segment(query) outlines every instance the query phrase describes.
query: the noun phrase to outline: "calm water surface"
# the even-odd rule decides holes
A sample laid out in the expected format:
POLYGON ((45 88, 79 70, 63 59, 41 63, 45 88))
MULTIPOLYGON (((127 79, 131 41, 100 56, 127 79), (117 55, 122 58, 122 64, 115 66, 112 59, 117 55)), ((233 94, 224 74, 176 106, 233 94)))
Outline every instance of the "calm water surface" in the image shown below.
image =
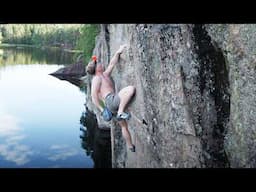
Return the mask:
MULTIPOLYGON (((88 139, 84 138, 87 129, 81 120, 85 115, 85 93, 78 87, 66 81, 61 80, 49 75, 65 65, 70 64, 72 55, 66 55, 61 52, 48 52, 35 49, 0 49, 0 168, 35 168, 39 167, 44 168, 91 168, 95 167, 95 160, 91 151, 88 151, 88 139)), ((110 148, 110 143, 108 143, 104 147, 110 148)), ((102 161, 106 161, 107 157, 103 157, 102 161)), ((107 167, 110 165, 103 165, 107 167)))

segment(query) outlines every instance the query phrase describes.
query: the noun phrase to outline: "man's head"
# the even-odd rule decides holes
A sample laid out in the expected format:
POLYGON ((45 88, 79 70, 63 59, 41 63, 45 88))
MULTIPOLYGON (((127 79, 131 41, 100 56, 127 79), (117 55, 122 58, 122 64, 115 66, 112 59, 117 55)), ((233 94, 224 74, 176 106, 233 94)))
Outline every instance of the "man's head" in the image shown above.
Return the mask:
POLYGON ((92 75, 94 75, 96 70, 97 63, 96 60, 93 60, 89 62, 86 68, 86 72, 92 75))
POLYGON ((100 74, 103 73, 104 70, 103 65, 97 62, 97 58, 96 56, 92 56, 92 61, 89 62, 86 68, 86 72, 92 75, 95 75, 96 73, 100 74))

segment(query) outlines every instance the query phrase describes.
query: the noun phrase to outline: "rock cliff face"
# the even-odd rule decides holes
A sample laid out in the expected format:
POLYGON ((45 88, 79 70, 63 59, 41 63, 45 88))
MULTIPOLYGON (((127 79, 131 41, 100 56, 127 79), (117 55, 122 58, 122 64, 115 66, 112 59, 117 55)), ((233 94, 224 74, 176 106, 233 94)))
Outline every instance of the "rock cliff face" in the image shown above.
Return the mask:
POLYGON ((247 25, 207 25, 206 28, 213 41, 225 54, 226 63, 228 64, 229 73, 228 75, 230 84, 229 88, 230 96, 230 119, 225 138, 225 147, 231 167, 256 167, 256 153, 255 149, 256 145, 256 54, 256 37, 255 39, 256 28, 256 24, 247 25))
MULTIPOLYGON (((120 127, 114 122, 107 124, 102 120, 98 112, 91 103, 90 92, 88 87, 88 107, 96 113, 99 123, 111 127, 112 147, 112 167, 180 168, 199 167, 256 167, 255 159, 256 129, 256 99, 255 53, 256 49, 254 33, 255 35, 256 25, 212 25, 172 24, 114 24, 108 25, 101 25, 101 31, 97 39, 94 52, 102 63, 106 66, 115 52, 121 44, 126 43, 130 46, 122 55, 112 74, 117 90, 129 85, 134 85, 136 89, 136 94, 129 107, 132 112, 132 117, 128 123, 136 149, 135 153, 129 152, 121 135, 120 127), (142 124, 139 119, 147 124, 142 124)), ((88 85, 90 88, 90 78, 88 78, 88 85)))

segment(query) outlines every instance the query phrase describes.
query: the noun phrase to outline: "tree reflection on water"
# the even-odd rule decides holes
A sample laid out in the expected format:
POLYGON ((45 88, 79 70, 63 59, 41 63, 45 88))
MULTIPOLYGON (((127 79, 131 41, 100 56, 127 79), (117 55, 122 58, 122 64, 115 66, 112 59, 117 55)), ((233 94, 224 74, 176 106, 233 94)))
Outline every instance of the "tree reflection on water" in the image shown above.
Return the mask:
POLYGON ((111 168, 111 142, 110 129, 106 127, 106 128, 102 127, 98 127, 96 115, 92 112, 86 107, 86 109, 82 114, 80 121, 81 126, 80 129, 82 133, 80 136, 81 140, 81 145, 83 149, 85 149, 86 154, 87 156, 91 156, 94 162, 94 168, 111 168))

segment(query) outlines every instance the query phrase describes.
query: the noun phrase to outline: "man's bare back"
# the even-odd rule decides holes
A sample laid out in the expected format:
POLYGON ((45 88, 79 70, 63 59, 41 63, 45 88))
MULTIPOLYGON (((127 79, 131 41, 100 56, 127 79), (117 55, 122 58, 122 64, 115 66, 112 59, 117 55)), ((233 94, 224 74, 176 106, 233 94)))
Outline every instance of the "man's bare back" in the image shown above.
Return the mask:
MULTIPOLYGON (((94 75, 93 80, 92 78, 91 94, 93 103, 94 103, 101 112, 103 112, 104 108, 101 104, 100 100, 105 102, 106 96, 110 93, 116 93, 115 90, 114 82, 112 81, 111 74, 114 67, 118 61, 120 55, 126 47, 126 45, 122 45, 116 52, 110 61, 106 69, 104 69, 103 64, 97 62, 97 59, 95 55, 95 58, 94 56, 92 61, 88 63, 86 71, 90 74, 94 75)), ((119 96, 123 94, 125 99, 124 98, 124 102, 121 102, 123 99, 120 100, 121 107, 118 114, 124 113, 123 111, 126 104, 128 102, 126 98, 126 89, 122 91, 120 92, 122 93, 118 93, 118 97, 119 96)))
MULTIPOLYGON (((129 113, 124 112, 126 106, 135 92, 135 87, 131 85, 121 89, 117 94, 115 91, 115 87, 111 77, 111 73, 118 60, 126 45, 122 45, 116 52, 112 58, 106 70, 104 70, 103 65, 98 63, 96 56, 92 57, 93 61, 89 62, 85 70, 90 74, 94 76, 92 80, 91 92, 92 100, 96 107, 100 110, 104 120, 109 121, 108 115, 107 118, 104 118, 104 114, 108 114, 110 113, 103 113, 113 110, 116 114, 116 119, 122 129, 122 134, 128 145, 129 149, 133 152, 135 152, 135 146, 132 142, 132 139, 128 127, 126 120, 129 120, 130 116, 129 113), (101 105, 100 100, 104 101, 104 106, 101 105), (115 93, 113 94, 106 98, 109 93, 115 93)), ((111 119, 113 117, 110 117, 110 121, 111 119)))
POLYGON ((104 74, 97 75, 93 78, 97 78, 97 80, 95 81, 93 81, 93 83, 97 83, 100 84, 99 92, 98 94, 101 99, 104 100, 104 99, 108 94, 112 92, 113 94, 114 92, 114 86, 112 81, 108 75, 106 75, 103 73, 104 74))

